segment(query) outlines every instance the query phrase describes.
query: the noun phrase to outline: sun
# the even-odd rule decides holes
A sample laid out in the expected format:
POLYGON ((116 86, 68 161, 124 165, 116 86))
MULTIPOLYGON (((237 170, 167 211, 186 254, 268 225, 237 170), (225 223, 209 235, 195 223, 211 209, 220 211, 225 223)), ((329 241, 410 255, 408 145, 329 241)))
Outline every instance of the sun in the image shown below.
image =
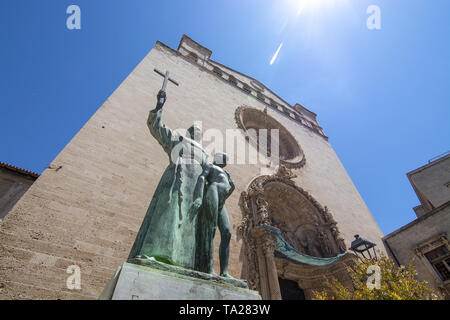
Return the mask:
POLYGON ((290 3, 291 1, 292 6, 295 11, 297 16, 298 16, 308 11, 316 11, 333 7, 337 4, 342 3, 348 1, 346 0, 289 0, 290 3))

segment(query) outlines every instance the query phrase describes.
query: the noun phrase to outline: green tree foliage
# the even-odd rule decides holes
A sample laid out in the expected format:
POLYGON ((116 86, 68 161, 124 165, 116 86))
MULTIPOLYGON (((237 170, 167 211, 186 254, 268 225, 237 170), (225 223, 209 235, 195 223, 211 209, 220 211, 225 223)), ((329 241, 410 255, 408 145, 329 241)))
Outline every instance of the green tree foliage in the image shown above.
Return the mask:
POLYGON ((417 273, 412 263, 407 267, 401 266, 397 268, 392 259, 383 256, 377 260, 366 261, 357 260, 353 266, 346 268, 353 281, 353 288, 348 288, 341 284, 337 279, 327 282, 327 289, 320 292, 314 292, 315 299, 318 300, 414 300, 439 300, 443 298, 434 290, 430 287, 426 281, 417 281, 417 273), (374 288, 375 284, 375 276, 370 277, 374 272, 367 272, 370 265, 379 265, 379 288, 374 288), (372 287, 369 285, 372 281, 372 287))

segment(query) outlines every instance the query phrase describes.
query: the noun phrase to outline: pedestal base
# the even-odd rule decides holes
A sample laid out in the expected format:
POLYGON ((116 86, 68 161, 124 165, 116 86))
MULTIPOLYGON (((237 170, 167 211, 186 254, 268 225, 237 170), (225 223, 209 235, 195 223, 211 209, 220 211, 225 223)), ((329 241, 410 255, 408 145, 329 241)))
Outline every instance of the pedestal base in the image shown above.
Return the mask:
POLYGON ((258 292, 224 283, 219 281, 207 280, 200 278, 153 268, 147 266, 125 263, 118 270, 113 278, 103 292, 99 299, 104 300, 207 300, 260 300, 261 298, 258 292))

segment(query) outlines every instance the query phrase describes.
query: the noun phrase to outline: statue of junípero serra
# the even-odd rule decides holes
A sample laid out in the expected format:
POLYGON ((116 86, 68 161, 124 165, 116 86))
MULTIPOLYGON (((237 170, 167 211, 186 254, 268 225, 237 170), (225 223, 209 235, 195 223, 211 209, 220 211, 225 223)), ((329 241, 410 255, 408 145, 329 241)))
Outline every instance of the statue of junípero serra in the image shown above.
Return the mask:
POLYGON ((136 258, 146 259, 153 258, 161 262, 176 265, 184 268, 195 269, 195 260, 197 220, 197 215, 189 215, 189 211, 194 201, 194 192, 197 181, 207 163, 207 155, 200 144, 202 133, 200 128, 194 125, 189 128, 185 137, 164 125, 161 118, 163 106, 166 100, 165 90, 161 90, 158 94, 158 100, 156 108, 150 111, 147 124, 153 137, 157 140, 169 157, 169 163, 162 176, 152 199, 129 256, 129 260, 136 258))

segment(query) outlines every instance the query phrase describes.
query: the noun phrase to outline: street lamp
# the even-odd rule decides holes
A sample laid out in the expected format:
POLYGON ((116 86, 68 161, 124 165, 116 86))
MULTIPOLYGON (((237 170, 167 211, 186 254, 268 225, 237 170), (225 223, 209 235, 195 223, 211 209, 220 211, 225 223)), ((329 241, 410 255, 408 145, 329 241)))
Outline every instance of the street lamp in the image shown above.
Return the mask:
POLYGON ((359 235, 355 235, 355 240, 351 242, 351 246, 349 249, 356 253, 358 257, 358 253, 367 260, 368 259, 373 259, 372 256, 371 252, 371 248, 375 259, 377 259, 377 257, 375 249, 376 244, 369 241, 365 239, 360 237, 359 235), (364 253, 367 252, 369 257, 369 258, 366 257, 364 253))

